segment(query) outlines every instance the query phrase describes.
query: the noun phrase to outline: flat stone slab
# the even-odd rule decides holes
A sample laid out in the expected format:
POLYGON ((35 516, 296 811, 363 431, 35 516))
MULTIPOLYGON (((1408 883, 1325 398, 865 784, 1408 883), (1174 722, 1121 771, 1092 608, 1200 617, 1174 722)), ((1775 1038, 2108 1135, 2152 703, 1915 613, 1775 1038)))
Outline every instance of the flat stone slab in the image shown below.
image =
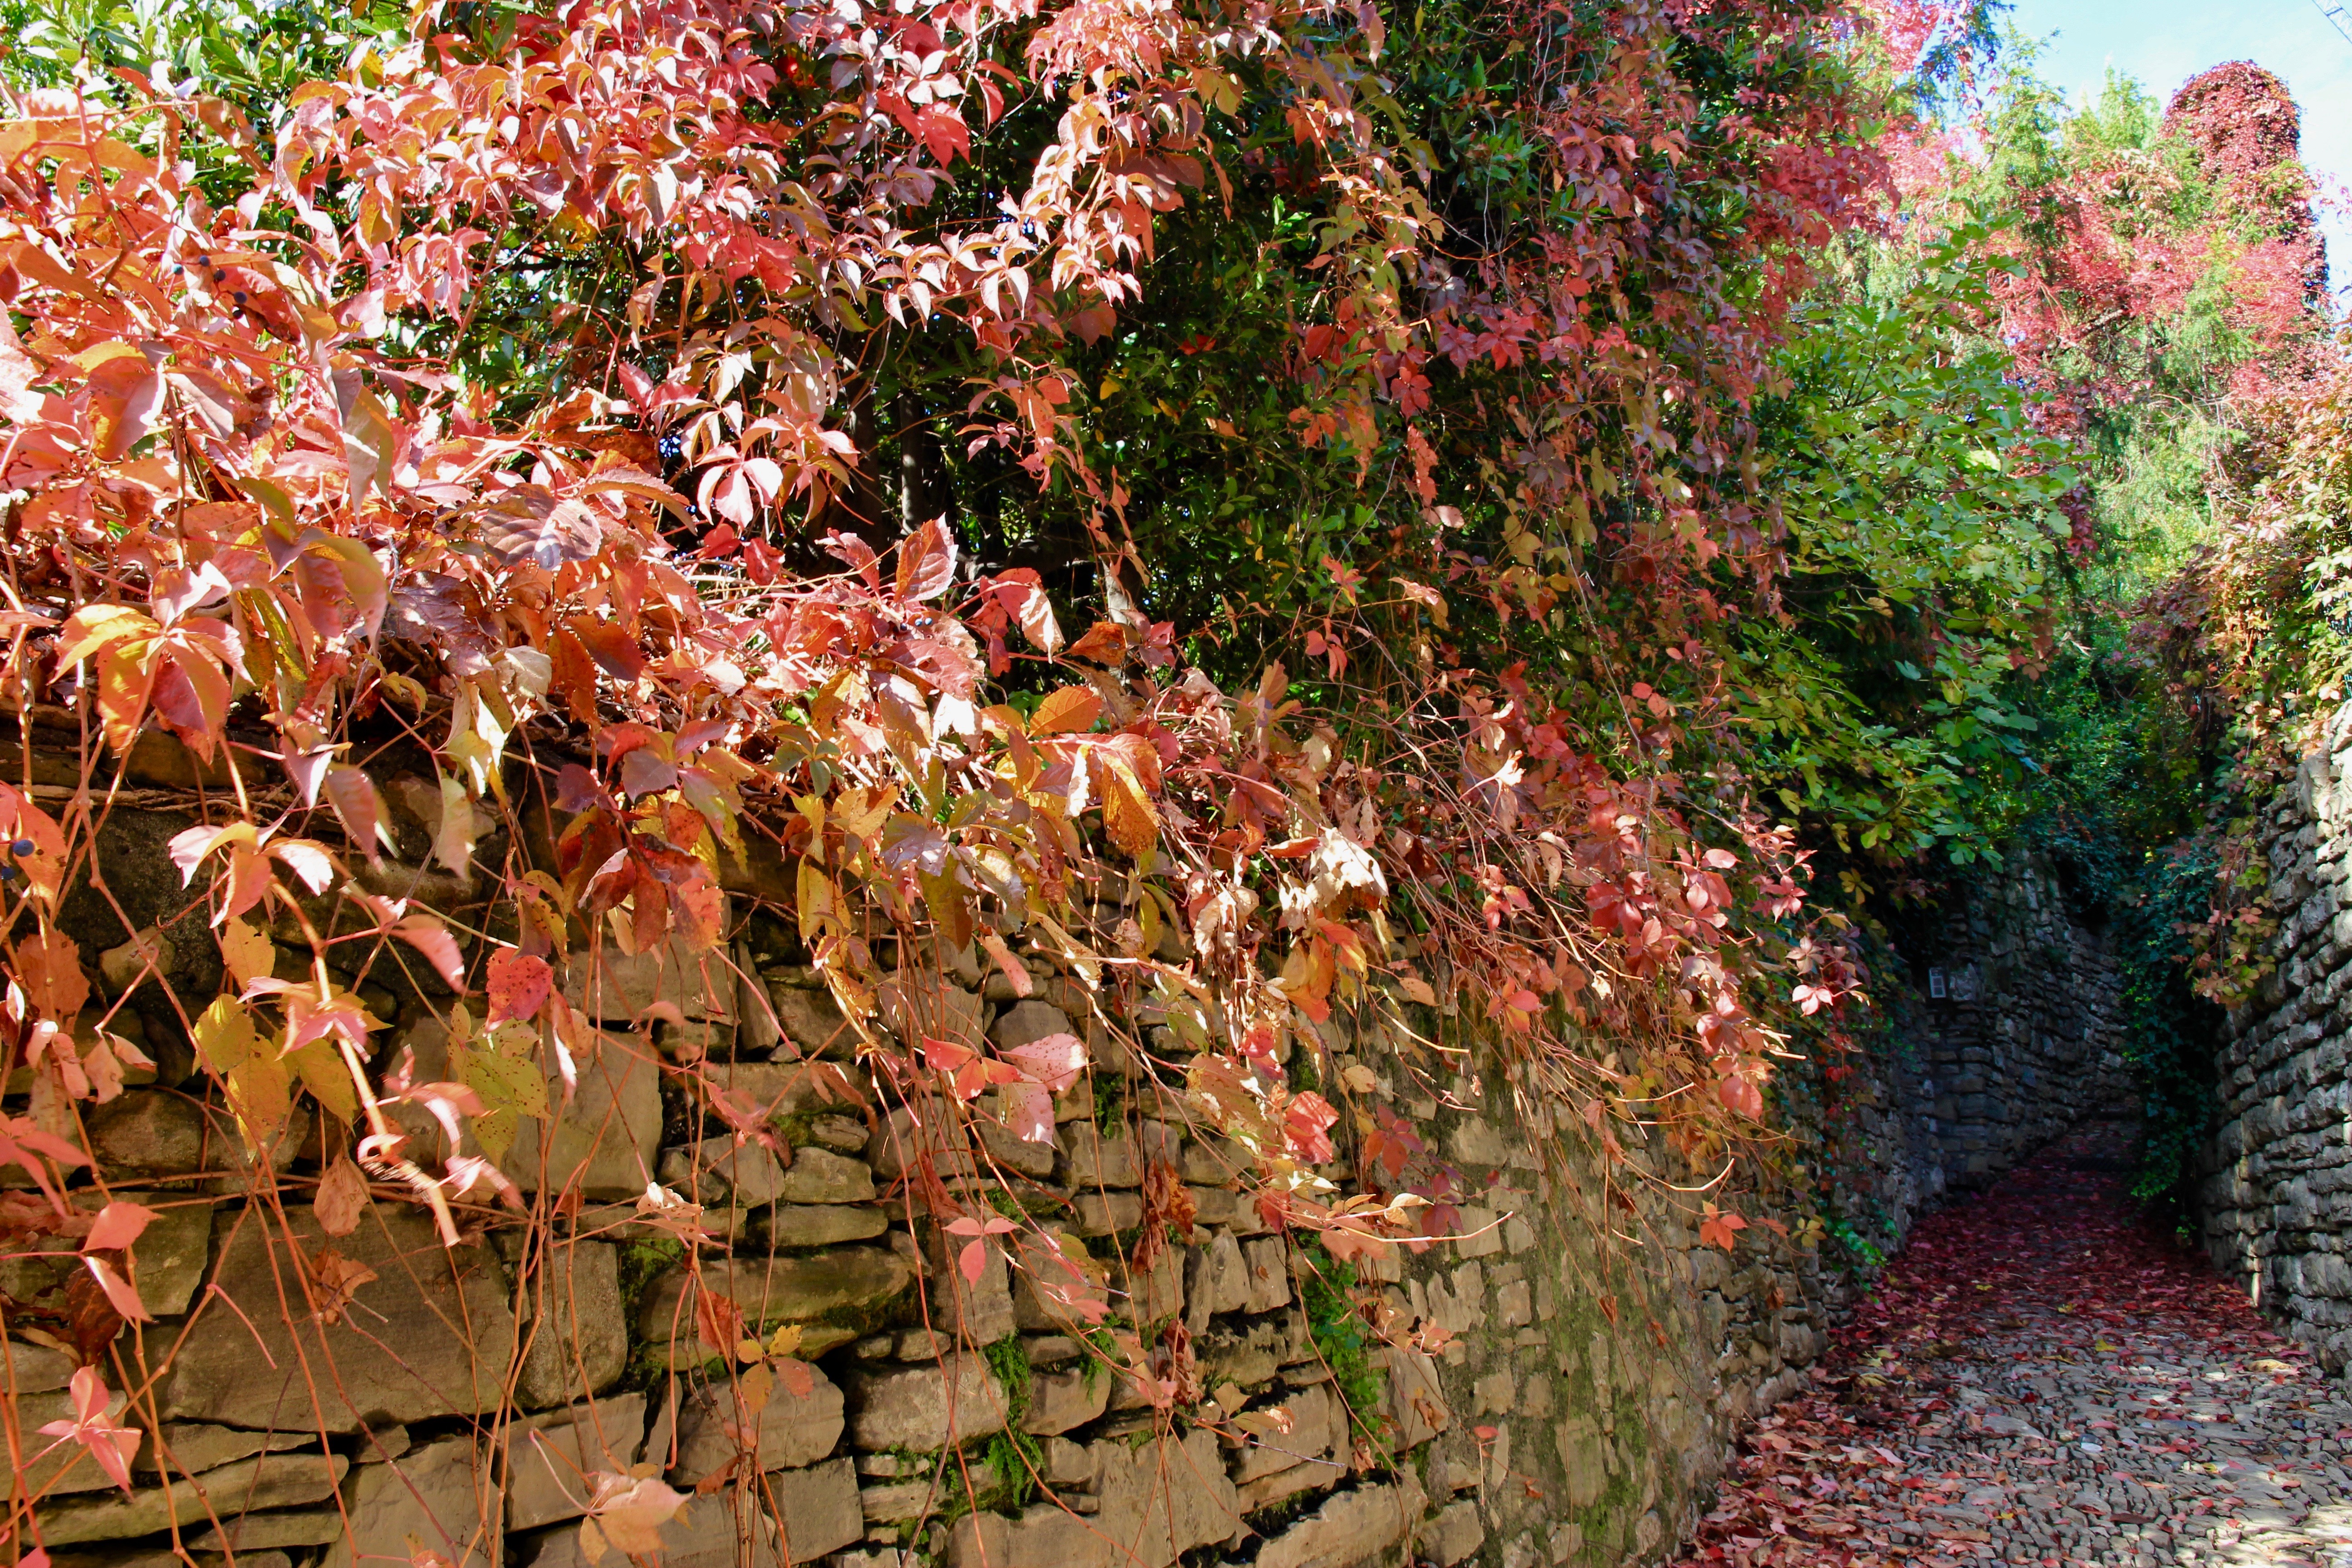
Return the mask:
POLYGON ((445 1250, 430 1218, 381 1203, 371 1205, 352 1236, 329 1238, 305 1210, 290 1214, 284 1225, 257 1211, 220 1223, 215 1280, 236 1306, 206 1300, 174 1360, 163 1417, 260 1429, 337 1432, 493 1410, 500 1401, 517 1342, 505 1273, 489 1249, 477 1245, 445 1250), (320 1257, 330 1252, 375 1276, 357 1285, 331 1324, 320 1324, 310 1300, 331 1305, 331 1293, 313 1281, 320 1257))

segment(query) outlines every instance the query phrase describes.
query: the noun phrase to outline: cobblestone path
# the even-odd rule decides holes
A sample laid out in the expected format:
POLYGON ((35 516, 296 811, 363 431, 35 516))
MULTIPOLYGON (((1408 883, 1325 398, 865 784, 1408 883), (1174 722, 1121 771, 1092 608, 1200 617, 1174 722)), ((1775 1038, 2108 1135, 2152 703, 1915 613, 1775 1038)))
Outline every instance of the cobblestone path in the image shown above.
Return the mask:
POLYGON ((2352 1405, 2305 1352, 2271 1331, 2243 1297, 2185 1248, 2140 1224, 2123 1196, 2128 1129, 2101 1123, 2074 1135, 1977 1200, 1930 1217, 1833 1342, 1810 1392, 1768 1414, 1742 1447, 1736 1471, 1684 1563, 1762 1565, 2030 1563, 2055 1565, 2226 1564, 2352 1568, 2352 1405))

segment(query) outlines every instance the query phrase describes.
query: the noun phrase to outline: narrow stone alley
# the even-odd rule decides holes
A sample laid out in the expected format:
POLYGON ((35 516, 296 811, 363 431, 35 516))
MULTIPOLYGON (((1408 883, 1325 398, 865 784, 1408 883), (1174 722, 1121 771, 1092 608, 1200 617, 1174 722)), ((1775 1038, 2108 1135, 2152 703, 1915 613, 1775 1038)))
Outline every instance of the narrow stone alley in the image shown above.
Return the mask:
POLYGON ((2303 1350, 2273 1333, 2239 1289, 2217 1278, 2191 1248, 2149 1226, 2126 1197, 2131 1136, 2125 1123, 2090 1123, 1973 1200, 1928 1217, 1834 1340, 1808 1392, 1767 1414, 1743 1443, 1720 1500, 1682 1563, 1748 1567, 1885 1563, 2212 1564, 2352 1568, 2352 1405, 2303 1350))

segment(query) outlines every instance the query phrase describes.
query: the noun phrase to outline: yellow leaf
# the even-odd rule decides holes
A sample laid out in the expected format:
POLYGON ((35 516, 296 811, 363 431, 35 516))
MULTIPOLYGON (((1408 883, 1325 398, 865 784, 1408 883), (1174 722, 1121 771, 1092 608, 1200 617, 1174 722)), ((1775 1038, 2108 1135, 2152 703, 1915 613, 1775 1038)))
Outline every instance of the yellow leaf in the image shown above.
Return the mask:
POLYGON ((348 1124, 356 1118, 359 1109, 354 1087, 339 1051, 326 1039, 313 1040, 284 1058, 301 1083, 329 1113, 348 1124))
POLYGON ((898 801, 899 791, 895 784, 887 786, 844 791, 832 804, 831 814, 835 825, 839 826, 847 837, 856 840, 870 840, 887 818, 898 801))
POLYGON ((1159 841, 1160 826, 1156 813, 1145 790, 1128 765, 1115 756, 1105 755, 1097 760, 1103 763, 1103 818, 1112 841, 1131 858, 1140 861, 1150 855, 1159 841))
POLYGON ((803 858, 799 865, 797 900, 799 931, 803 943, 813 945, 826 928, 839 926, 838 901, 833 884, 813 861, 803 858))
POLYGON ((536 1032, 528 1025, 508 1024, 493 1031, 487 1041, 455 1053, 451 1067, 481 1100, 486 1113, 475 1119, 472 1131, 485 1155, 502 1163, 512 1145, 520 1116, 545 1119, 549 1109, 547 1080, 538 1060, 536 1032))
POLYGON ((222 924, 216 936, 226 966, 241 991, 257 978, 272 974, 276 961, 276 947, 266 933, 242 920, 232 918, 222 924))
POLYGON ((192 1040, 200 1063, 217 1077, 226 1077, 255 1056, 260 1047, 249 1013, 233 999, 225 996, 216 998, 193 1025, 192 1040))

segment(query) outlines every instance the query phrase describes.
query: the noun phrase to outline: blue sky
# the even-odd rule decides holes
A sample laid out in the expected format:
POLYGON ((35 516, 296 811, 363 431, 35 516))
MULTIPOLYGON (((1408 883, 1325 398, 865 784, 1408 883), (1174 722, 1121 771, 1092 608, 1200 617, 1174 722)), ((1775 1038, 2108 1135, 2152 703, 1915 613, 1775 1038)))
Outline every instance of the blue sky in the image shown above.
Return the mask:
MULTIPOLYGON (((2017 0, 2010 17, 2022 34, 2046 41, 2038 73, 2078 100, 2098 89, 2109 67, 2137 78, 2164 102, 2189 76, 2227 59, 2250 58, 2283 78, 2301 108, 2305 161, 2343 203, 2352 184, 2352 41, 2337 32, 2312 0, 2017 0)), ((2323 212, 2331 258, 2333 282, 2340 296, 2352 278, 2352 212, 2323 212)))

